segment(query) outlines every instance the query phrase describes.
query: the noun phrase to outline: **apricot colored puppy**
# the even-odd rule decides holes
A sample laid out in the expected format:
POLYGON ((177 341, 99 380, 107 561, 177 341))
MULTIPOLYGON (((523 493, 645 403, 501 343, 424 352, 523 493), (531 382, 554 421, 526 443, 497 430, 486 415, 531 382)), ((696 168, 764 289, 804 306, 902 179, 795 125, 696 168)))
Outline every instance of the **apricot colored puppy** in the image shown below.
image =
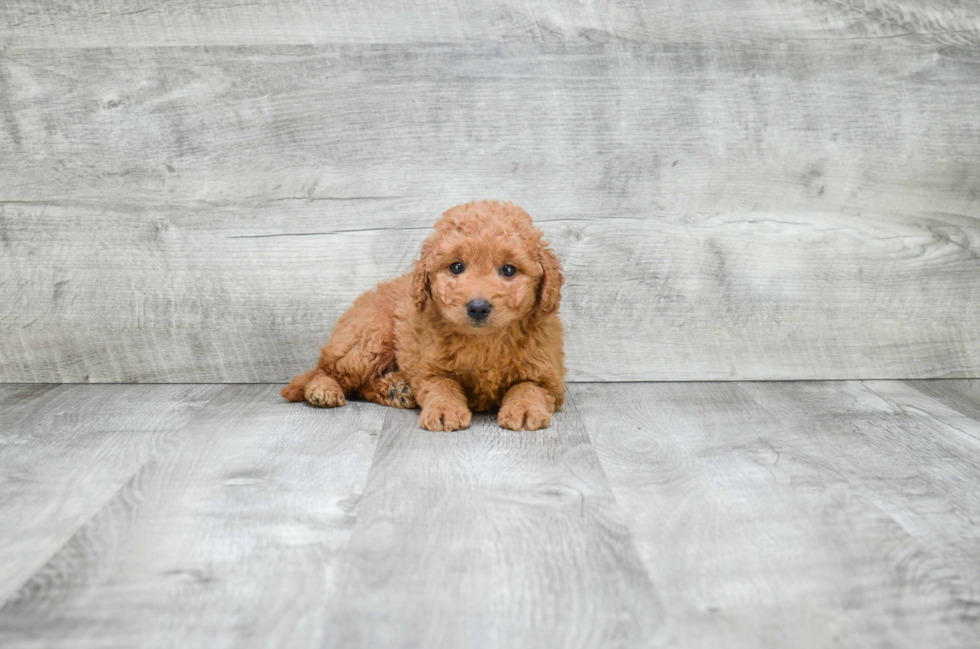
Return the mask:
POLYGON ((471 424, 471 412, 499 407, 498 422, 504 428, 536 430, 549 426, 551 416, 564 402, 563 330, 558 314, 563 277, 559 261, 525 211, 509 202, 483 201, 464 204, 446 211, 425 243, 412 271, 361 295, 339 319, 314 369, 294 378, 281 392, 285 399, 326 407, 342 406, 352 393, 379 404, 403 408, 421 407, 420 426, 431 431, 465 429, 471 424))

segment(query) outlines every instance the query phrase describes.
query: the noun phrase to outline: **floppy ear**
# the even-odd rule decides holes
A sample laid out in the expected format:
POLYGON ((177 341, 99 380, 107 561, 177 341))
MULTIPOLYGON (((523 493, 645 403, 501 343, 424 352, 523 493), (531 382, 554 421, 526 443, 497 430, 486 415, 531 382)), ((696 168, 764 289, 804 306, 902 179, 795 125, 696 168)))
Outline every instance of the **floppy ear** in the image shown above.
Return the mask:
POLYGON ((538 294, 538 300, 539 308, 542 314, 548 315, 557 311, 560 303, 561 296, 560 292, 564 281, 561 265, 554 252, 547 246, 547 242, 542 242, 538 252, 538 257, 543 273, 538 294))
POLYGON ((420 259, 416 260, 413 265, 412 284, 412 294, 416 308, 420 313, 424 308, 427 300, 431 295, 427 269, 430 247, 427 242, 422 248, 420 259))

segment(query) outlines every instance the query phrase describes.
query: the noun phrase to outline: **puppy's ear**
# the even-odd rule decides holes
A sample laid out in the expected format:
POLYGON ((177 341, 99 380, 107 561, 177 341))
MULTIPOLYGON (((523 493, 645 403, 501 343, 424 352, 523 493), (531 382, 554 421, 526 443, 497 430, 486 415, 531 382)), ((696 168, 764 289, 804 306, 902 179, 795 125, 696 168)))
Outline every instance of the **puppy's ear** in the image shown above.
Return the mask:
POLYGON ((420 259, 414 261, 412 279, 412 294, 416 308, 420 313, 424 308, 427 300, 431 295, 428 274, 428 259, 431 246, 427 243, 423 245, 420 259))
POLYGON ((538 294, 538 305, 542 314, 548 315, 557 311, 560 303, 562 286, 564 281, 561 265, 555 253, 547 246, 547 242, 542 242, 538 252, 538 257, 543 273, 538 294))

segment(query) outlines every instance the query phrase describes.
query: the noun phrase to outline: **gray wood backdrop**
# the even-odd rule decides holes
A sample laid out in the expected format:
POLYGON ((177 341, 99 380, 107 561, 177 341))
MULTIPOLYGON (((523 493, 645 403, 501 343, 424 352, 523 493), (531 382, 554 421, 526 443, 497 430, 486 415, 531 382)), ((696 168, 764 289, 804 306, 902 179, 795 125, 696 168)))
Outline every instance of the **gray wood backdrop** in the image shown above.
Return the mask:
POLYGON ((334 320, 359 292, 408 268, 427 229, 443 209, 472 198, 511 198, 536 217, 564 261, 568 277, 563 308, 571 380, 785 379, 966 377, 980 375, 980 8, 975 0, 717 0, 579 2, 534 0, 285 0, 262 3, 135 0, 58 2, 2 0, 0 9, 0 381, 279 381, 310 367, 334 320))

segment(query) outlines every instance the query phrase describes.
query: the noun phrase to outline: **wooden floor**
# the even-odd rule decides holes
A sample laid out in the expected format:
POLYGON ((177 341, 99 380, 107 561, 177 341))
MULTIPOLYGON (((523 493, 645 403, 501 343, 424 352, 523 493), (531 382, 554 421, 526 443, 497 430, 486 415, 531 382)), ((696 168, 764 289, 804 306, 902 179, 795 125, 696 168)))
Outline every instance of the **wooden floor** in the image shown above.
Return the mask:
POLYGON ((467 432, 433 434, 415 427, 416 414, 358 402, 331 412, 280 401, 275 385, 4 385, 0 394, 0 646, 339 647, 353 646, 454 647, 977 647, 980 642, 980 381, 577 384, 551 429, 533 433, 505 431, 483 414, 467 432))

